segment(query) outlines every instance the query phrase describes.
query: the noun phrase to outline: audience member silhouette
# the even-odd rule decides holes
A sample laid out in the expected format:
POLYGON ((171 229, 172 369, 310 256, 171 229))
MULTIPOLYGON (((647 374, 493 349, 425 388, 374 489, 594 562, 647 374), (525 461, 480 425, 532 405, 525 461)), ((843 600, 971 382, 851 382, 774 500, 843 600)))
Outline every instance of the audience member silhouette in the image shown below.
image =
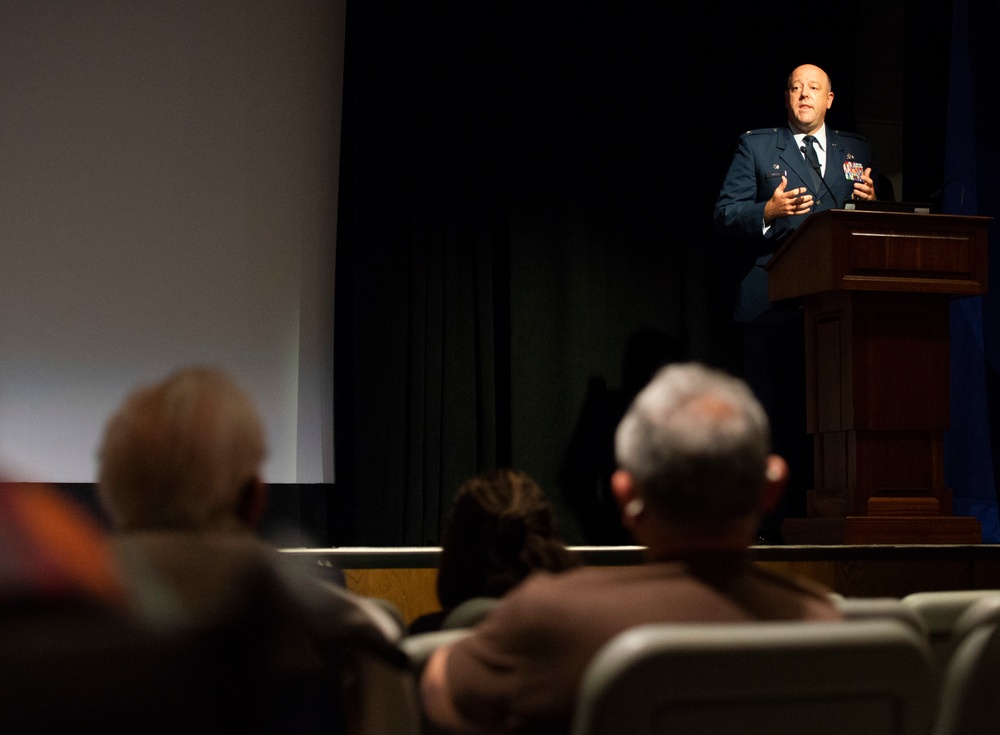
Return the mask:
POLYGON ((623 351, 621 387, 609 386, 604 378, 596 376, 589 377, 583 405, 558 470, 557 487, 579 527, 579 543, 591 545, 627 545, 631 540, 614 513, 615 502, 610 487, 610 479, 615 469, 614 446, 614 431, 635 396, 662 366, 681 360, 683 355, 683 339, 659 329, 649 328, 636 331, 629 335, 623 351))
POLYGON ((437 580, 437 594, 442 610, 415 619, 410 625, 409 633, 422 632, 438 628, 446 616, 460 604, 474 598, 495 598, 503 595, 536 570, 556 572, 578 566, 581 561, 565 544, 558 532, 555 514, 543 491, 532 477, 520 471, 503 468, 480 474, 466 481, 459 489, 445 523, 442 536, 442 549, 437 580))
POLYGON ((636 625, 658 622, 719 622, 770 619, 830 620, 841 617, 826 590, 812 583, 775 575, 753 565, 749 550, 761 517, 777 502, 787 478, 787 463, 771 452, 768 417, 746 384, 724 373, 697 364, 681 363, 663 368, 633 401, 616 431, 615 444, 618 466, 611 483, 625 525, 646 552, 648 563, 630 567, 599 568, 587 567, 554 575, 537 573, 506 595, 469 636, 435 650, 421 674, 425 713, 434 724, 456 731, 516 731, 565 732, 569 725, 579 681, 595 651, 618 633, 636 625))
POLYGON ((258 539, 254 531, 264 512, 267 490, 260 473, 266 450, 264 430, 253 403, 226 372, 208 367, 189 367, 133 392, 107 423, 99 453, 98 497, 115 527, 114 549, 124 571, 129 596, 147 624, 163 629, 210 634, 224 664, 217 694, 241 712, 241 727, 258 729, 294 727, 297 731, 324 730, 341 720, 333 696, 355 650, 374 651, 391 659, 401 656, 393 643, 402 631, 379 606, 291 565, 278 550, 258 539))

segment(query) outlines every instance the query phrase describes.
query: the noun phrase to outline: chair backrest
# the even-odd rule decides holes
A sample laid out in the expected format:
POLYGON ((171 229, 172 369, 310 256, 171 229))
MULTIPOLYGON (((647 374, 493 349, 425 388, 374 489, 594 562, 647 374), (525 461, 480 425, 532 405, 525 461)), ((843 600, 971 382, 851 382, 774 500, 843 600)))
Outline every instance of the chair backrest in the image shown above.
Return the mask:
POLYGON ((953 648, 968 634, 975 629, 983 625, 995 625, 1000 623, 1000 593, 987 595, 969 605, 962 613, 954 624, 951 635, 953 648))
MULTIPOLYGON (((379 611, 389 618, 389 622, 396 628, 395 632, 387 629, 386 621, 382 620, 379 626, 386 632, 387 636, 396 639, 402 636, 407 626, 406 619, 397 605, 393 602, 385 598, 369 596, 357 598, 362 602, 372 605, 379 611)), ((372 610, 369 607, 368 612, 371 617, 375 617, 372 610)))
POLYGON ((950 638, 955 624, 961 615, 970 605, 986 596, 1000 595, 1000 590, 939 590, 911 593, 902 598, 902 603, 916 611, 925 622, 931 639, 932 648, 936 648, 941 643, 946 643, 950 638))
POLYGON ((962 627, 956 629, 955 647, 948 659, 943 675, 936 722, 933 731, 934 735, 993 735, 1000 727, 1000 698, 997 693, 1000 676, 1000 627, 997 623, 997 597, 985 599, 969 608, 962 627))
POLYGON ((452 609, 444 618, 441 625, 441 629, 446 630, 461 628, 472 627, 485 617, 499 602, 499 598, 493 597, 474 597, 464 601, 452 609))
POLYGON ((434 631, 412 634, 405 637, 399 643, 400 647, 407 656, 410 663, 411 670, 419 675, 430 656, 439 646, 451 643, 471 634, 471 630, 467 628, 458 628, 449 630, 434 631))
POLYGON ((897 619, 909 624, 923 637, 929 639, 929 632, 925 621, 913 607, 906 604, 898 597, 849 597, 837 596, 832 598, 846 620, 856 620, 886 617, 897 619))
POLYGON ((693 735, 734 731, 742 735, 787 734, 914 735, 927 732, 932 722, 930 651, 926 642, 911 625, 900 620, 880 618, 834 622, 760 622, 729 624, 664 624, 641 626, 624 632, 603 647, 589 665, 580 688, 571 735, 655 735, 680 732, 693 735))
POLYGON ((410 669, 366 652, 360 652, 355 655, 353 663, 353 675, 345 678, 345 685, 341 693, 345 701, 345 725, 346 735, 421 735, 423 731, 423 717, 420 706, 416 678, 410 669))
POLYGON ((1000 590, 947 590, 927 591, 908 594, 902 598, 903 604, 911 608, 924 620, 928 633, 928 637, 934 658, 935 679, 939 683, 953 648, 953 634, 956 624, 961 616, 969 606, 985 597, 1000 595, 1000 590))
MULTIPOLYGON (((416 686, 419 686, 419 680, 424 668, 434 651, 441 646, 457 641, 471 634, 471 628, 456 628, 449 630, 442 630, 411 634, 403 638, 400 642, 400 646, 409 659, 410 671, 416 686)), ((422 735, 451 735, 450 731, 445 730, 432 723, 421 711, 421 727, 420 731, 422 735)))
MULTIPOLYGON (((337 697, 343 714, 345 735, 422 735, 422 717, 416 681, 405 653, 397 647, 405 629, 404 618, 396 605, 385 598, 354 596, 334 585, 324 585, 329 594, 344 594, 362 615, 392 643, 393 649, 373 645, 368 641, 357 641, 344 648, 338 674, 337 697)), ((283 727, 281 731, 294 732, 294 722, 291 727, 283 727)))

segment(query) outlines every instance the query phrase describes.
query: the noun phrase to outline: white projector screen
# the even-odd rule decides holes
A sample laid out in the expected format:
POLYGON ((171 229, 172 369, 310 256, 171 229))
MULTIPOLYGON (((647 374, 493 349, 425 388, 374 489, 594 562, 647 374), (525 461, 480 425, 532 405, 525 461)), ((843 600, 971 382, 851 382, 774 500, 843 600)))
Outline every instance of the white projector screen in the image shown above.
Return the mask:
POLYGON ((278 483, 333 483, 332 391, 333 287, 345 0, 0 0, 0 221, 3 227, 0 293, 0 473, 12 480, 78 483, 95 480, 95 453, 106 418, 129 390, 189 363, 227 367, 255 398, 268 430, 269 454, 264 479, 278 483))

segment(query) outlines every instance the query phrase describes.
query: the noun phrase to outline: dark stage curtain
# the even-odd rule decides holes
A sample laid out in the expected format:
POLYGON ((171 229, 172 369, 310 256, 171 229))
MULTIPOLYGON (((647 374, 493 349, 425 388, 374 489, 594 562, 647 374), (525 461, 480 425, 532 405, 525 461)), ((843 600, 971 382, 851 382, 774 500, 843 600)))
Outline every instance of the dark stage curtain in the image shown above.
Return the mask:
MULTIPOLYGON (((670 163, 664 140, 688 82, 677 80, 675 51, 660 42, 656 27, 670 19, 666 9, 633 16, 616 9, 593 9, 586 17, 506 3, 355 3, 348 8, 336 288, 335 364, 336 488, 332 507, 335 544, 406 545, 437 544, 440 522, 460 481, 486 467, 511 464, 537 477, 559 507, 567 537, 580 542, 604 495, 612 429, 629 389, 623 371, 649 373, 642 363, 677 354, 687 322, 725 321, 727 293, 708 306, 699 283, 708 267, 704 237, 720 174, 717 166, 685 157, 670 163), (685 197, 672 202, 672 185, 684 181, 685 197)), ((699 350, 711 352, 713 329, 697 328, 699 350)), ((728 137, 720 157, 731 154, 728 137)))
MULTIPOLYGON (((984 297, 953 300, 951 314, 951 391, 952 425, 945 442, 946 483, 953 489, 954 511, 957 515, 976 515, 982 523, 984 543, 1000 543, 1000 524, 997 517, 998 489, 994 470, 1000 449, 1000 301, 995 285, 1000 282, 1000 254, 997 250, 997 222, 995 218, 989 229, 989 267, 990 293, 984 297)), ((993 82, 1000 60, 1000 3, 954 0, 953 11, 945 176, 943 190, 943 210, 950 214, 1000 216, 1000 151, 996 144, 996 121, 1000 108, 996 95, 981 93, 993 82)))
POLYGON ((506 245, 507 209, 504 175, 503 96, 488 32, 493 18, 479 10, 437 15, 425 3, 400 3, 379 7, 353 2, 348 8, 336 291, 335 366, 336 486, 333 507, 336 545, 435 545, 445 493, 478 468, 509 461, 509 295, 506 245))

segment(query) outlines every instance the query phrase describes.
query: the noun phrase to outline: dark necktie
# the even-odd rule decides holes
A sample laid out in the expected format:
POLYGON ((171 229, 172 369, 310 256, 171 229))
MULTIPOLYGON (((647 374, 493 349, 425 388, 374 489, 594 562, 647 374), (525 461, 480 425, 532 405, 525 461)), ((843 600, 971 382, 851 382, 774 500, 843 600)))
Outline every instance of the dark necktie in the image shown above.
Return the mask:
POLYGON ((816 139, 814 136, 808 135, 803 138, 804 144, 804 148, 803 153, 813 175, 813 180, 814 194, 818 200, 820 196, 820 190, 822 183, 821 169, 817 153, 814 146, 816 139))

